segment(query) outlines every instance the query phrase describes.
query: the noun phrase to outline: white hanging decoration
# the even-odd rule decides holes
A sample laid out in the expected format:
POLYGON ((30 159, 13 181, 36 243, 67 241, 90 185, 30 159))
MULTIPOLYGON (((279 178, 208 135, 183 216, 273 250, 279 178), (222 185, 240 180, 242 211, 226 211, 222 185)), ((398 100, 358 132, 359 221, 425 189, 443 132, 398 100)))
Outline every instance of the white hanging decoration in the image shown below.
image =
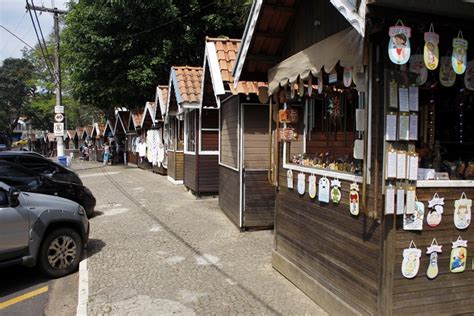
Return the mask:
POLYGON ((439 273, 438 262, 438 253, 442 253, 442 245, 439 245, 435 237, 432 242, 430 247, 427 248, 427 254, 430 255, 429 263, 427 271, 427 275, 428 279, 433 279, 437 277, 439 273))
POLYGON ((358 190, 359 192, 359 187, 357 183, 355 182, 350 185, 350 195, 349 193, 350 201, 350 211, 351 215, 355 216, 359 215, 359 195, 358 190))
POLYGON ((444 211, 444 198, 440 198, 438 194, 439 193, 435 193, 433 197, 429 202, 428 200, 428 206, 429 210, 427 214, 427 218, 426 219, 428 226, 433 227, 437 227, 440 223, 442 219, 442 215, 444 211))
POLYGON ((341 199, 341 190, 340 192, 341 182, 337 179, 333 179, 331 182, 332 189, 331 190, 331 199, 333 203, 338 204, 340 203, 341 199))
POLYGON ((323 90, 323 71, 321 68, 318 78, 318 93, 321 94, 322 94, 323 90))
POLYGON ((293 173, 291 169, 287 171, 287 186, 289 189, 293 189, 294 186, 293 185, 294 180, 293 179, 293 173))
POLYGON ((423 224, 424 214, 425 208, 423 203, 419 201, 416 201, 415 204, 414 212, 412 214, 408 214, 405 210, 403 221, 403 228, 404 230, 408 230, 421 231, 423 228, 423 224))
POLYGON ((454 242, 452 242, 452 247, 450 259, 450 271, 453 273, 459 273, 465 271, 465 270, 467 263, 467 240, 463 240, 460 235, 457 240, 454 242))
POLYGON ((390 38, 388 46, 388 53, 391 61, 396 64, 401 65, 405 64, 409 61, 411 51, 410 42, 411 32, 411 28, 404 26, 402 21, 398 20, 397 25, 389 27, 389 34, 390 38))
POLYGON ((298 175, 297 180, 297 190, 300 195, 304 195, 305 191, 305 183, 306 179, 305 174, 300 172, 298 175))
POLYGON ((467 198, 466 194, 464 191, 461 195, 460 199, 459 199, 455 201, 454 222, 457 229, 465 229, 469 227, 471 220, 471 214, 472 200, 467 198))
POLYGON ((352 71, 353 71, 352 67, 345 67, 343 73, 343 83, 345 87, 350 87, 352 84, 352 71))
POLYGON ((316 196, 317 189, 316 188, 316 177, 313 173, 312 175, 310 175, 308 180, 309 184, 308 192, 311 199, 314 199, 316 196))
POLYGON ((311 73, 308 79, 308 96, 311 96, 313 92, 312 80, 312 76, 311 73))
POLYGON ((330 195, 330 183, 328 178, 324 176, 319 180, 318 195, 318 199, 320 202, 329 203, 330 195))
POLYGON ((411 240, 409 247, 403 250, 403 258, 401 270, 403 277, 410 279, 416 277, 419 270, 420 265, 421 249, 417 249, 416 244, 411 240))

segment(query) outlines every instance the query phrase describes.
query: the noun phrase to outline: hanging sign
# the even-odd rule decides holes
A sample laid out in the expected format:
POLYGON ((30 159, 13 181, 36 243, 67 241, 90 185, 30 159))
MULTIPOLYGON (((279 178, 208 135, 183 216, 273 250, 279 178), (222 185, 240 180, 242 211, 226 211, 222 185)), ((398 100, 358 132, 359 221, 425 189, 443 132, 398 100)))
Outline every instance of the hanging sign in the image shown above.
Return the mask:
POLYGON ((345 67, 343 73, 343 83, 345 87, 350 87, 352 83, 352 67, 345 67))
POLYGON ((340 203, 341 199, 341 190, 340 192, 341 183, 339 180, 335 179, 331 181, 332 190, 331 188, 331 199, 333 203, 338 204, 340 203))
POLYGON ((466 73, 465 71, 464 81, 466 88, 470 90, 474 90, 474 60, 472 60, 468 62, 466 73))
POLYGON ((450 259, 450 271, 453 273, 459 273, 464 271, 466 267, 467 259, 467 240, 463 240, 460 235, 457 240, 454 242, 452 242, 452 247, 450 259))
POLYGON ((359 187, 357 183, 356 184, 355 182, 350 185, 350 195, 349 193, 350 201, 350 211, 351 215, 357 216, 359 213, 359 195, 358 190, 359 192, 359 187))
POLYGON ((305 191, 305 180, 306 182, 305 174, 300 172, 298 175, 297 180, 297 190, 300 195, 304 195, 305 191))
POLYGON ((433 227, 437 227, 440 223, 442 219, 442 215, 444 211, 444 198, 440 198, 438 194, 439 193, 435 193, 433 197, 429 202, 428 200, 428 206, 429 210, 427 216, 427 222, 428 226, 433 227))
POLYGON ((399 215, 403 215, 405 210, 405 189, 402 187, 398 187, 397 190, 396 195, 397 193, 396 204, 396 214, 399 215))
POLYGON ((409 248, 403 249, 403 260, 401 270, 403 276, 409 279, 414 278, 417 274, 419 270, 420 264, 421 250, 417 248, 415 244, 412 239, 409 248))
POLYGON ((461 195, 460 199, 459 199, 455 201, 454 222, 457 229, 465 229, 469 227, 471 219, 471 214, 472 200, 467 198, 467 197, 464 191, 461 195))
POLYGON ((308 180, 309 184, 308 192, 311 199, 314 199, 316 196, 317 189, 316 188, 316 176, 314 175, 310 175, 308 180))
POLYGON ((452 43, 453 49, 451 60, 453 69, 456 74, 462 74, 466 71, 467 61, 467 55, 468 41, 464 39, 461 31, 458 32, 458 37, 454 38, 452 43))
POLYGON ((392 214, 394 214, 395 210, 395 191, 394 187, 390 184, 386 189, 385 196, 385 215, 392 214))
POLYGON ((337 77, 337 73, 335 69, 334 69, 329 73, 328 80, 329 84, 331 84, 336 83, 338 78, 337 77))
POLYGON ((292 170, 288 170, 287 173, 287 186, 289 189, 293 189, 294 185, 293 187, 293 174, 292 170))
POLYGON ((431 246, 427 248, 427 252, 426 253, 431 256, 430 257, 429 263, 427 271, 427 278, 429 279, 433 279, 437 277, 439 273, 438 262, 438 253, 442 253, 442 245, 439 245, 435 237, 432 241, 431 246))
POLYGON ((329 179, 324 176, 319 180, 318 195, 318 199, 320 202, 329 203, 330 195, 330 184, 329 179))
POLYGON ((440 83, 445 87, 449 87, 453 86, 456 80, 456 74, 453 69, 450 58, 447 56, 443 56, 445 57, 441 57, 441 62, 439 74, 440 83))
POLYGON ((423 55, 419 54, 415 54, 410 57, 410 60, 409 71, 413 73, 417 74, 416 83, 418 85, 422 85, 426 83, 428 75, 428 71, 426 67, 425 66, 423 59, 423 55))
POLYGON ((424 52, 423 57, 426 68, 430 70, 434 70, 438 67, 439 59, 439 50, 438 46, 439 42, 439 35, 433 31, 435 30, 432 23, 430 26, 429 32, 425 32, 424 35, 425 44, 424 45, 424 52))
MULTIPOLYGON (((424 209, 424 205, 422 202, 416 201, 415 204, 415 210, 413 214, 408 214, 406 211, 404 215, 403 228, 405 230, 416 231, 420 231, 423 229, 424 209)), ((406 191, 409 192, 411 191, 406 191)))
POLYGON ((411 50, 409 38, 411 37, 411 28, 404 26, 400 19, 396 25, 389 28, 389 32, 390 40, 388 46, 388 53, 391 61, 396 64, 401 65, 406 64, 410 57, 411 50))

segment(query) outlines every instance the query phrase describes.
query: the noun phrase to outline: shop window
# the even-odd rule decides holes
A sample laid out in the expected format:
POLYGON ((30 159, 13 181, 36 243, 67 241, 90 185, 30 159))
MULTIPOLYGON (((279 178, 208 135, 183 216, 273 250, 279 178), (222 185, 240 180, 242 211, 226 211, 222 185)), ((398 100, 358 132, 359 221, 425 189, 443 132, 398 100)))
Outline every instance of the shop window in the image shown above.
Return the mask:
POLYGON ((234 97, 221 104, 220 123, 219 132, 220 130, 220 141, 219 156, 220 164, 236 170, 238 169, 239 159, 238 155, 239 139, 239 97, 234 97))
POLYGON ((216 109, 203 109, 201 113, 201 132, 200 153, 207 152, 217 153, 219 149, 218 150, 219 132, 219 111, 216 109))
POLYGON ((184 122, 181 120, 177 119, 176 128, 177 126, 177 132, 176 130, 177 136, 177 151, 183 151, 184 149, 184 122))
POLYGON ((185 152, 192 153, 194 154, 196 150, 196 119, 198 111, 196 110, 192 110, 194 111, 190 111, 185 114, 185 122, 184 120, 185 128, 185 152))
POLYGON ((175 150, 176 138, 176 125, 177 121, 176 118, 172 117, 171 117, 168 125, 169 131, 168 136, 169 134, 168 143, 168 149, 173 151, 175 150))

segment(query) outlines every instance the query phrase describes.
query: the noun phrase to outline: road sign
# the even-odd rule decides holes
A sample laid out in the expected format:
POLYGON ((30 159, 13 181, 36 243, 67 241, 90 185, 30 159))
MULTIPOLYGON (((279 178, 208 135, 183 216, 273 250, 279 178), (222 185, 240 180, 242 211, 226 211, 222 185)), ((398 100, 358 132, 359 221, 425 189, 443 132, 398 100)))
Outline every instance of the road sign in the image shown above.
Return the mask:
POLYGON ((64 123, 54 123, 54 135, 57 136, 64 136, 64 123))
POLYGON ((59 113, 63 114, 64 112, 64 106, 58 105, 60 106, 55 106, 54 111, 55 109, 55 113, 59 113))
POLYGON ((56 113, 58 114, 55 114, 55 121, 58 122, 63 122, 64 118, 64 115, 60 113, 56 113))

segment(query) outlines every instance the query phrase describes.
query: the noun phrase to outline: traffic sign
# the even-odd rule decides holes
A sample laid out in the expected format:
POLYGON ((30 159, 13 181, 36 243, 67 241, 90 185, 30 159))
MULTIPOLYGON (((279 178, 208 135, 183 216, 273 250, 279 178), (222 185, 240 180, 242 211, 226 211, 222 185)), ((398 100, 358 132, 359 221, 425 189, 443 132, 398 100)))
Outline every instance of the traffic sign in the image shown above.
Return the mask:
POLYGON ((54 111, 55 109, 55 113, 59 113, 63 114, 64 112, 64 106, 58 105, 60 106, 55 106, 54 111))
POLYGON ((56 113, 58 114, 55 114, 55 121, 58 122, 63 122, 64 118, 64 115, 60 113, 56 113))
POLYGON ((54 123, 54 136, 64 136, 64 123, 54 123))

